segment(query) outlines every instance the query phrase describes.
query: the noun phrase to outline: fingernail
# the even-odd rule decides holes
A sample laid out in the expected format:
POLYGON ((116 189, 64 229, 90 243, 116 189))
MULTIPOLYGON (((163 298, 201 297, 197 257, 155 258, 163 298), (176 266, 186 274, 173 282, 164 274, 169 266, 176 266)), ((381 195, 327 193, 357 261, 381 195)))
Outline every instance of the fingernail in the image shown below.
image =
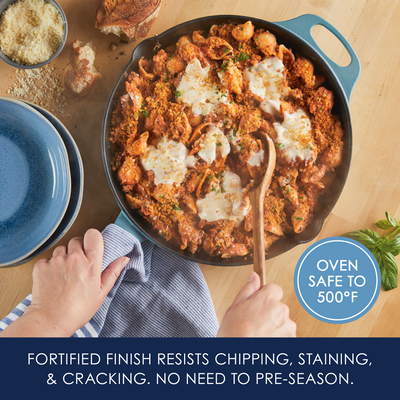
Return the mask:
POLYGON ((129 263, 130 259, 131 258, 125 257, 122 262, 121 265, 123 269, 128 263, 129 263))
POLYGON ((253 281, 255 277, 255 273, 253 270, 249 276, 247 281, 248 283, 253 281))

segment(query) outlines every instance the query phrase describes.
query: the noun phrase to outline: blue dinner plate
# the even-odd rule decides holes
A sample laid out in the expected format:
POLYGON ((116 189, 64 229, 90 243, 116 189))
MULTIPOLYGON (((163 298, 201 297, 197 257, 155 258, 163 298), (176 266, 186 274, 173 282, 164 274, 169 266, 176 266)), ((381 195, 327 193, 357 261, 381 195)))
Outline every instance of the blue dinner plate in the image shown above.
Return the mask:
POLYGON ((64 142, 68 154, 71 176, 71 194, 69 203, 64 217, 55 231, 44 244, 26 258, 6 267, 14 267, 28 262, 34 259, 53 247, 61 240, 71 227, 75 221, 79 213, 82 204, 84 185, 84 171, 83 164, 79 149, 70 133, 64 125, 52 114, 48 111, 36 105, 26 102, 25 103, 33 108, 43 115, 57 130, 64 142))
POLYGON ((0 267, 16 263, 23 260, 39 248, 54 233, 64 216, 69 203, 71 192, 71 180, 67 150, 62 139, 52 124, 37 111, 19 100, 1 97, 0 102, 0 267))

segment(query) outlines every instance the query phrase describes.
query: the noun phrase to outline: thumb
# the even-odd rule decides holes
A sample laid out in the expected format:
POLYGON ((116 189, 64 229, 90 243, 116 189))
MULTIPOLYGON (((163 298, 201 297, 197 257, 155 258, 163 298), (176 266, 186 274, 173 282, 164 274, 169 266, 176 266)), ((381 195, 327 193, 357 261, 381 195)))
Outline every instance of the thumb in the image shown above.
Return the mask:
POLYGON ((245 300, 251 296, 260 289, 261 285, 260 282, 260 278, 258 274, 253 271, 249 276, 248 280, 244 287, 240 290, 233 302, 232 306, 244 301, 245 300))
POLYGON ((120 275, 123 269, 128 263, 131 260, 127 257, 121 257, 112 262, 103 272, 101 276, 101 292, 104 298, 105 298, 114 285, 116 281, 120 275))

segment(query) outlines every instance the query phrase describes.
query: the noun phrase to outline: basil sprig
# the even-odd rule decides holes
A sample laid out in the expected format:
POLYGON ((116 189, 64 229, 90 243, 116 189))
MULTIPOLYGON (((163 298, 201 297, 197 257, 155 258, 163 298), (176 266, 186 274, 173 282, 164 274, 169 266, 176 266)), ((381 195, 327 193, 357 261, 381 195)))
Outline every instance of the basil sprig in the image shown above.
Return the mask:
POLYGON ((369 249, 376 259, 380 268, 381 274, 381 280, 384 290, 390 290, 396 288, 398 285, 398 268, 395 257, 400 253, 400 223, 395 219, 390 216, 389 212, 385 212, 386 220, 380 220, 375 225, 379 228, 387 231, 391 230, 393 231, 382 237, 378 233, 368 229, 364 229, 343 234, 342 236, 353 239, 359 242, 369 249))

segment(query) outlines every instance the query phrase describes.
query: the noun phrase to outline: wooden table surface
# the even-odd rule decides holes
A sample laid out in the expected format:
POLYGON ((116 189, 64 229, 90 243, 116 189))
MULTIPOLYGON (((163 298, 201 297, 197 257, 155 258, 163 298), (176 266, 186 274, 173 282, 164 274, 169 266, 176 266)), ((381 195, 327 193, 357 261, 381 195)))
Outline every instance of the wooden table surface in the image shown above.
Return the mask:
MULTIPOLYGON (((149 34, 153 36, 177 24, 194 18, 219 14, 232 14, 252 16, 270 21, 283 21, 308 13, 317 14, 331 23, 347 38, 359 56, 362 72, 353 92, 350 104, 354 142, 352 165, 343 193, 317 239, 340 235, 347 231, 365 228, 374 229, 374 223, 383 218, 386 210, 400 220, 400 164, 398 160, 400 147, 400 73, 400 0, 271 0, 267 1, 249 0, 164 0, 159 15, 149 34)), ((105 177, 102 161, 100 139, 103 113, 110 91, 138 42, 120 43, 117 36, 103 34, 94 27, 95 12, 100 0, 58 0, 66 14, 69 25, 68 39, 63 51, 52 64, 63 82, 63 70, 67 64, 72 42, 76 39, 93 42, 97 49, 95 65, 102 72, 102 78, 87 98, 80 102, 69 99, 65 111, 70 116, 59 117, 69 130, 79 147, 85 168, 85 185, 83 202, 78 218, 59 244, 67 244, 71 238, 82 235, 90 226, 101 230, 118 216, 119 210, 105 177), (113 52, 108 46, 113 42, 119 46, 113 52)), ((299 337, 400 337, 400 289, 385 292, 381 290, 378 300, 366 315, 351 323, 340 325, 324 323, 310 316, 298 302, 293 283, 295 264, 310 243, 299 246, 267 263, 267 280, 282 286, 284 293, 283 301, 289 306, 291 318, 297 323, 297 332, 299 337)), ((228 268, 200 265, 209 286, 219 320, 247 279, 253 266, 228 268)), ((4 318, 32 289, 31 272, 36 259, 18 267, 0 269, 0 318, 4 318)), ((312 32, 318 43, 332 59, 342 65, 349 61, 349 56, 337 39, 324 28, 315 27, 312 32)), ((16 80, 15 68, 0 63, 0 95, 11 96, 7 92, 16 80)), ((52 249, 41 256, 51 257, 52 249)))

